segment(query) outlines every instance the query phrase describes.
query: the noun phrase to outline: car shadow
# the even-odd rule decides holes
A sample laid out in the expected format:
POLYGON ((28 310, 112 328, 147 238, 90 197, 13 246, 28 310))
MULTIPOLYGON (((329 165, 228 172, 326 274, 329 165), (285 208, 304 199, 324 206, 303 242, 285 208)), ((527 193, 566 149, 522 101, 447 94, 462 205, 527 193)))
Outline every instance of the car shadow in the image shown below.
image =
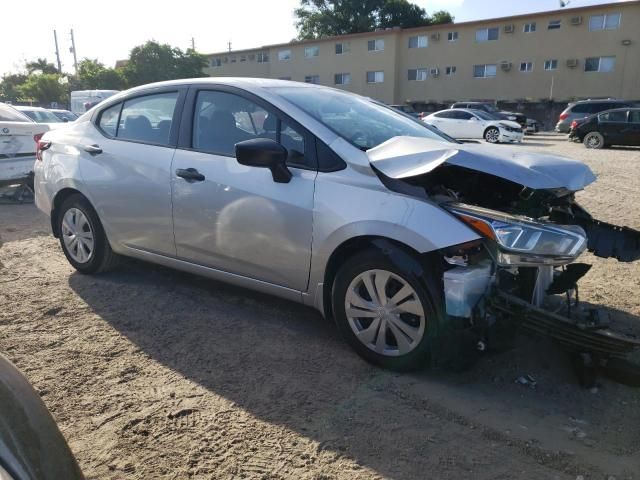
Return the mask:
MULTIPOLYGON (((257 418, 289 428, 317 442, 320 447, 348 457, 384 476, 402 479, 424 478, 426 462, 419 460, 427 453, 438 458, 449 458, 462 448, 460 435, 467 436, 470 423, 475 429, 475 415, 488 417, 495 405, 495 418, 501 417, 500 411, 510 411, 503 417, 518 423, 532 421, 545 408, 559 409, 547 396, 537 397, 534 390, 514 384, 514 379, 529 372, 543 372, 537 382, 547 381, 567 396, 580 392, 567 359, 553 345, 542 348, 539 340, 522 339, 524 347, 499 355, 488 355, 466 373, 423 372, 399 374, 372 367, 356 356, 339 336, 332 322, 323 319, 316 311, 298 304, 195 276, 132 260, 118 271, 98 276, 70 275, 69 285, 93 311, 157 362, 236 404, 257 418)), ((593 399, 577 396, 570 406, 574 416, 593 406, 593 399)), ((524 444, 510 437, 500 448, 513 449, 513 455, 520 455, 524 444)), ((498 431, 489 430, 486 437, 500 444, 498 431)), ((640 421, 640 412, 625 420, 640 421)), ((505 464, 504 478, 511 477, 505 464)))

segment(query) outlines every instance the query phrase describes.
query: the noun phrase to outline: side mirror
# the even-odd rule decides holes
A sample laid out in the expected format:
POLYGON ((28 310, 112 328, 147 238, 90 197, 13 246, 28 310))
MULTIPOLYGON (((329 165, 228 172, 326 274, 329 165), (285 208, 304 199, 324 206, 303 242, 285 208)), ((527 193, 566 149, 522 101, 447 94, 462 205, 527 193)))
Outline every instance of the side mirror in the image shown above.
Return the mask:
POLYGON ((475 122, 473 121, 477 121, 479 120, 475 117, 471 117, 470 119, 469 117, 469 121, 475 122))
POLYGON ((288 154, 287 149, 275 141, 267 138, 258 138, 240 142, 235 145, 236 160, 242 165, 270 169, 274 182, 281 183, 288 183, 291 179, 292 175, 286 165, 287 156, 288 154))
POLYGON ((67 123, 70 121, 66 118, 63 118, 62 121, 63 123, 67 123))

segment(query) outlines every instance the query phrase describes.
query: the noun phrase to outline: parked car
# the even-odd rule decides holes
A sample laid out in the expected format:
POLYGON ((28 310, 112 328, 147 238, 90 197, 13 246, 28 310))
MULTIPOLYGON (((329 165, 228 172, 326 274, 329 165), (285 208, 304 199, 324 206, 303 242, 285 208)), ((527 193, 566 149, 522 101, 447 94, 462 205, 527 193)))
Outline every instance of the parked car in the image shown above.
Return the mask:
MULTIPOLYGON (((349 343, 364 359, 389 368, 416 368, 447 355, 457 358, 487 340, 489 331, 504 324, 489 318, 545 319, 536 324, 546 333, 560 327, 565 344, 573 345, 611 332, 580 328, 582 314, 573 306, 570 321, 554 306, 553 313, 544 309, 551 291, 562 301, 568 299, 583 271, 571 265, 585 249, 627 261, 640 258, 640 243, 627 242, 626 234, 640 237, 640 233, 594 221, 573 196, 596 179, 586 164, 563 157, 456 142, 431 127, 365 97, 317 85, 266 79, 232 78, 201 78, 170 81, 137 87, 113 96, 65 128, 49 132, 39 141, 35 175, 35 205, 51 217, 52 230, 70 264, 82 274, 94 274, 114 268, 124 257, 133 257, 284 297, 313 307, 334 320, 349 343)), ((594 341, 576 351, 598 350, 600 343, 594 341)))
POLYGON ((51 112, 64 122, 72 122, 76 120, 76 119, 80 116, 68 110, 60 109, 49 109, 51 112))
POLYGON ((65 126, 66 123, 52 112, 46 109, 40 107, 22 106, 15 106, 16 109, 27 116, 35 122, 39 124, 47 125, 50 131, 65 126))
POLYGON ((623 108, 605 111, 580 121, 576 120, 569 133, 569 138, 584 143, 585 147, 589 148, 598 149, 614 145, 636 146, 640 146, 640 108, 623 108))
POLYGON ((72 480, 80 480, 84 478, 76 461, 67 443, 39 395, 22 374, 8 359, 0 354, 0 405, 2 409, 0 421, 0 480, 25 480, 30 479, 53 480, 65 479, 72 480))
POLYGON ((437 128, 451 137, 458 139, 484 139, 490 143, 505 143, 522 142, 524 134, 520 125, 516 122, 500 119, 484 111, 465 109, 445 109, 431 114, 423 118, 422 121, 437 128))
POLYGON ((524 129, 527 125, 527 117, 520 113, 500 110, 492 102, 456 102, 449 107, 452 108, 458 108, 478 110, 484 111, 504 120, 515 121, 524 129))
POLYGON ((0 187, 15 183, 27 181, 32 171, 36 156, 36 144, 33 138, 38 138, 50 128, 44 124, 37 124, 24 114, 7 104, 0 103, 0 187))
POLYGON ((580 120, 600 112, 611 109, 631 107, 634 105, 631 102, 613 99, 598 99, 590 100, 583 100, 568 104, 567 108, 560 114, 558 121, 555 127, 555 131, 561 133, 568 133, 570 129, 571 125, 574 120, 580 120))

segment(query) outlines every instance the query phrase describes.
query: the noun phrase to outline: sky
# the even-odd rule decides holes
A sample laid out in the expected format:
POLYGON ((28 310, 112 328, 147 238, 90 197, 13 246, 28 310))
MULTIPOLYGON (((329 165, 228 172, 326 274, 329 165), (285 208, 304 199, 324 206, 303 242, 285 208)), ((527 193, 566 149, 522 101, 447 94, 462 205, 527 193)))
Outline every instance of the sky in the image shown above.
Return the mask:
MULTIPOLYGON (((234 50, 291 41, 296 35, 293 13, 300 0, 224 0, 163 2, 155 0, 112 0, 106 1, 87 0, 3 0, 0 34, 0 74, 23 70, 25 60, 43 57, 55 64, 55 48, 53 30, 57 31, 63 71, 73 72, 73 57, 69 50, 71 45, 69 31, 73 28, 78 59, 96 58, 108 66, 114 66, 116 60, 126 58, 133 47, 152 39, 184 49, 189 47, 193 37, 198 53, 213 53, 226 50, 230 41, 234 50)), ((560 0, 413 0, 430 13, 443 9, 448 10, 458 22, 558 9, 560 0)), ((609 3, 605 0, 571 0, 569 7, 609 3)))

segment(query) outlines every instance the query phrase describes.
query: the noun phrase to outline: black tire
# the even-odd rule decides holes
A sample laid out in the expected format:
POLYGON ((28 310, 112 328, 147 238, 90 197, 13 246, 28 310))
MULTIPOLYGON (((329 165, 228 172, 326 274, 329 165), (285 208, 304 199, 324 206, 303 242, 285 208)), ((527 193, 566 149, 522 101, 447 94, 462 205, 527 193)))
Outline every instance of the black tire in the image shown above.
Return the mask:
POLYGON ((484 135, 484 139, 489 143, 496 144, 494 143, 499 143, 499 129, 496 127, 490 127, 485 130, 484 135))
POLYGON ((402 371, 414 370, 427 365, 431 351, 430 325, 436 328, 441 316, 442 302, 442 289, 436 275, 432 272, 425 271, 416 258, 400 248, 393 247, 390 251, 374 248, 368 249, 349 258, 341 267, 336 275, 332 290, 332 304, 333 312, 339 331, 354 350, 368 362, 386 368, 402 371), (396 275, 409 284, 416 293, 424 311, 425 326, 423 335, 412 350, 403 355, 389 356, 378 353, 360 341, 350 325, 345 306, 347 291, 352 281, 361 274, 370 270, 384 270, 396 275))
POLYGON ((605 143, 604 138, 599 132, 596 131, 587 133, 585 136, 583 142, 585 147, 591 149, 601 149, 605 147, 605 143))
POLYGON ((120 257, 113 252, 107 238, 98 216, 94 209, 86 198, 80 194, 74 194, 65 199, 57 212, 56 219, 59 238, 61 247, 69 263, 79 272, 85 274, 90 274, 110 271, 118 265, 120 257), (92 253, 86 261, 80 262, 74 259, 65 243, 63 229, 62 225, 65 214, 71 209, 76 209, 81 211, 87 219, 94 238, 94 247, 92 253))

